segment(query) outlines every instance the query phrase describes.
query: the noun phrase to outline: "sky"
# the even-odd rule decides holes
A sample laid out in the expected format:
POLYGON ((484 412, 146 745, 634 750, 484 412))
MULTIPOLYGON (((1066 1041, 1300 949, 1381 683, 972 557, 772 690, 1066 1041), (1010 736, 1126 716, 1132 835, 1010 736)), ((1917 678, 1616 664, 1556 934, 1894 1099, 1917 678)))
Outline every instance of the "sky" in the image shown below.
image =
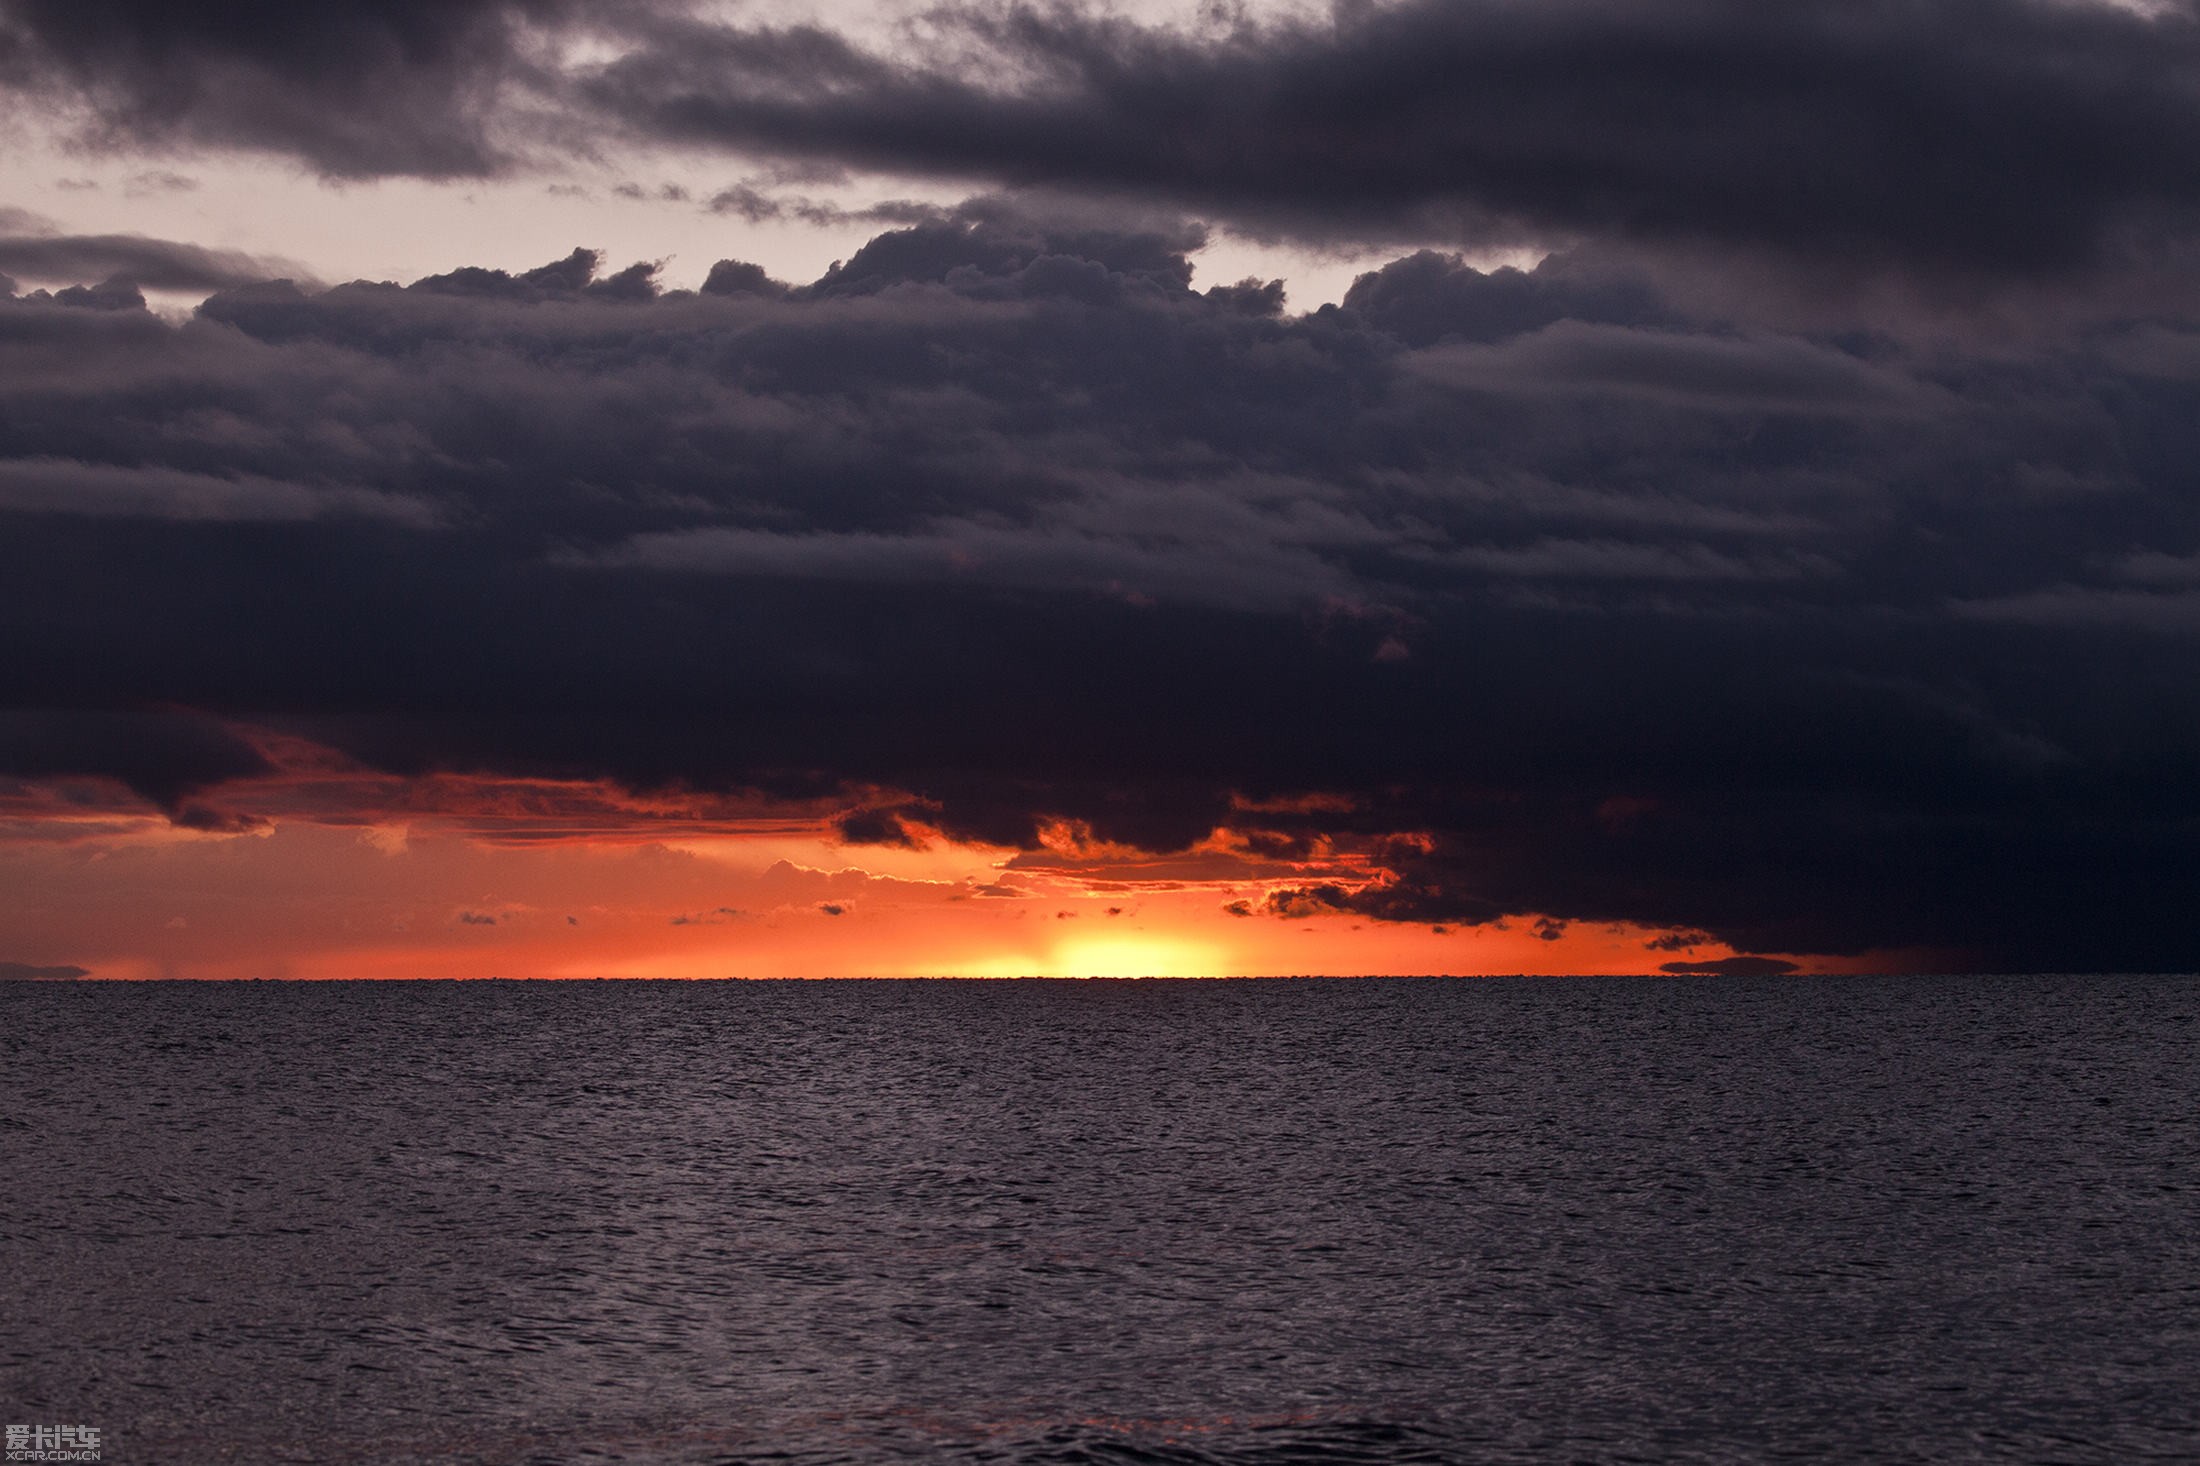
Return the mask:
POLYGON ((0 976, 237 978, 2193 970, 2200 871, 2200 12, 2190 0, 1342 0, 1336 4, 707 4, 673 0, 0 0, 0 976))

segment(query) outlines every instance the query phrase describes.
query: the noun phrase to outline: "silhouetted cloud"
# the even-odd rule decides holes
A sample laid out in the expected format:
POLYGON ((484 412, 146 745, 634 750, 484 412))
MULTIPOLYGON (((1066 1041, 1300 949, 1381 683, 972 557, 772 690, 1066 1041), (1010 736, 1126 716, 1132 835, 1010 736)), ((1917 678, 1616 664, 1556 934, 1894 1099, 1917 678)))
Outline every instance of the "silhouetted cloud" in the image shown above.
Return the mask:
MULTIPOLYGON (((0 772, 27 779, 95 775, 112 778, 156 805, 175 813, 190 795, 227 781, 271 772, 261 753, 217 719, 190 711, 23 705, 21 681, 10 687, 10 706, 0 707, 0 772)), ((18 607, 5 614, 11 633, 32 607, 18 607)))
POLYGON ((1700 962, 1674 962, 1661 964, 1659 972, 1676 975, 1708 975, 1750 977, 1766 977, 1790 974, 1799 970, 1797 963, 1779 959, 1745 955, 1739 955, 1722 959, 1700 962))
POLYGON ((721 924, 741 918, 745 914, 737 908, 722 906, 703 913, 685 913, 672 917, 669 924, 673 926, 708 925, 721 924))
POLYGON ((849 812, 837 818, 833 823, 836 834, 846 844, 908 848, 921 848, 923 843, 918 834, 905 823, 900 812, 892 809, 864 809, 849 812))
POLYGON ((1690 951, 1697 947, 1712 944, 1714 940, 1707 932, 1671 932, 1649 940, 1644 945, 1646 950, 1661 952, 1681 952, 1690 951))
POLYGON ((41 965, 9 961, 0 963, 0 981, 71 981, 89 976, 89 970, 79 966, 63 964, 41 965))

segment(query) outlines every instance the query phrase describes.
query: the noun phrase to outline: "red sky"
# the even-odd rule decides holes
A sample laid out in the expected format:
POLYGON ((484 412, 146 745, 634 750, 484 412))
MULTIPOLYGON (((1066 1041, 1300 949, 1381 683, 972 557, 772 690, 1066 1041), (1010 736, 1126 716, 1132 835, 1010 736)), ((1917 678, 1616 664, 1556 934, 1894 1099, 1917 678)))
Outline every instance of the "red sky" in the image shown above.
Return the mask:
POLYGON ((1302 859, 1261 858, 1247 844, 1261 811, 1188 851, 1165 855, 1093 843, 1076 829, 1056 826, 1034 852, 957 843, 918 826, 913 847, 846 844, 832 821, 852 807, 846 798, 799 806, 723 797, 635 796, 604 785, 446 776, 409 780, 363 771, 309 745, 258 734, 279 773, 214 790, 178 824, 117 788, 88 781, 17 785, 0 806, 0 881, 12 894, 0 934, 9 961, 82 967, 98 978, 658 977, 1363 974, 1650 971, 1669 961, 1730 957, 1730 947, 1625 924, 1550 923, 1529 913, 1479 927, 1379 921, 1327 909, 1280 917, 1260 909, 1271 891, 1325 881, 1357 886, 1386 877, 1367 855, 1320 842, 1302 859))

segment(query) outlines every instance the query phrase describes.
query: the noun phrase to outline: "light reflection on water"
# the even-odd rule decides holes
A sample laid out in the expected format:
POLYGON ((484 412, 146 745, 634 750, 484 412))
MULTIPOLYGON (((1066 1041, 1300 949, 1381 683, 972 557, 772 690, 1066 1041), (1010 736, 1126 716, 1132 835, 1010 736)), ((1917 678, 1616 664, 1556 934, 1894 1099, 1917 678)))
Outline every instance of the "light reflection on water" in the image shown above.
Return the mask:
POLYGON ((2200 985, 2189 979, 1978 978, 1893 980, 0 986, 0 1395, 9 1419, 102 1425, 110 1462, 891 1460, 1252 1462, 2200 1459, 2200 1229, 2192 1075, 2200 985))

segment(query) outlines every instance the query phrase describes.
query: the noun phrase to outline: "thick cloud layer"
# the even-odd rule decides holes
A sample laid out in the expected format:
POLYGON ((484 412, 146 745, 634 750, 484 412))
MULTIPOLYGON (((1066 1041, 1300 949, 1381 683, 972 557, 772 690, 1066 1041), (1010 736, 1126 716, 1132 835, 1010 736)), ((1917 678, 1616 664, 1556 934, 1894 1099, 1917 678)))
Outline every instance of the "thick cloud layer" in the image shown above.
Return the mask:
MULTIPOLYGON (((1640 247, 1763 255, 1849 276, 1895 271, 1940 283, 2062 275, 2189 247, 2200 197, 2200 21, 2190 0, 2129 7, 2100 0, 1653 0, 1421 0, 1335 6, 1331 15, 1155 27, 1090 7, 982 0, 930 10, 891 46, 825 27, 733 24, 723 11, 666 0, 335 0, 326 4, 175 5, 155 0, 0 0, 0 82, 111 146, 249 148, 293 156, 332 176, 475 176, 541 163, 611 140, 1140 200, 1160 199, 1253 232, 1333 242, 1629 240, 1640 247)), ((718 202, 753 219, 783 214, 782 203, 744 185, 718 202)))
POLYGON ((2188 221, 2200 194, 2200 25, 2184 3, 2138 12, 2058 0, 1974 0, 1925 6, 1900 0, 1665 0, 1648 6, 1629 0, 1410 0, 1396 5, 1340 6, 1329 20, 1247 25, 1210 38, 1067 7, 968 5, 935 22, 947 33, 932 51, 885 56, 819 30, 744 30, 669 23, 661 42, 615 63, 591 88, 598 102, 658 135, 911 171, 1168 195, 1196 209, 1295 234, 1351 238, 1587 235, 1761 247, 1858 266, 1885 260, 1957 272, 2057 270, 2095 261, 2123 232, 2188 221))
POLYGON ((411 285, 226 290, 186 326, 57 296, 0 303, 0 776, 116 778, 186 822, 216 827, 264 766, 237 726, 286 729, 395 774, 456 770, 811 797, 845 788, 901 792, 843 821, 848 839, 908 844, 924 830, 1031 845, 1046 820, 1084 821, 1093 837, 1169 852, 1227 826, 1254 863, 1334 856, 1373 876, 1279 883, 1258 918, 1634 920, 1777 953, 1933 948, 1960 962, 2016 966, 2190 966, 2189 896, 2200 878, 2200 481, 2200 330, 2187 320, 2111 321, 1974 347, 1707 318, 1650 279, 1577 258, 1491 275, 1424 253, 1363 277, 1343 305, 1294 317, 1269 287, 1191 288, 1191 226, 1132 232, 1026 216, 997 200, 877 239, 816 283, 789 288, 729 262, 704 293, 659 292, 647 267, 608 273, 586 251, 526 274, 466 268, 411 285))

